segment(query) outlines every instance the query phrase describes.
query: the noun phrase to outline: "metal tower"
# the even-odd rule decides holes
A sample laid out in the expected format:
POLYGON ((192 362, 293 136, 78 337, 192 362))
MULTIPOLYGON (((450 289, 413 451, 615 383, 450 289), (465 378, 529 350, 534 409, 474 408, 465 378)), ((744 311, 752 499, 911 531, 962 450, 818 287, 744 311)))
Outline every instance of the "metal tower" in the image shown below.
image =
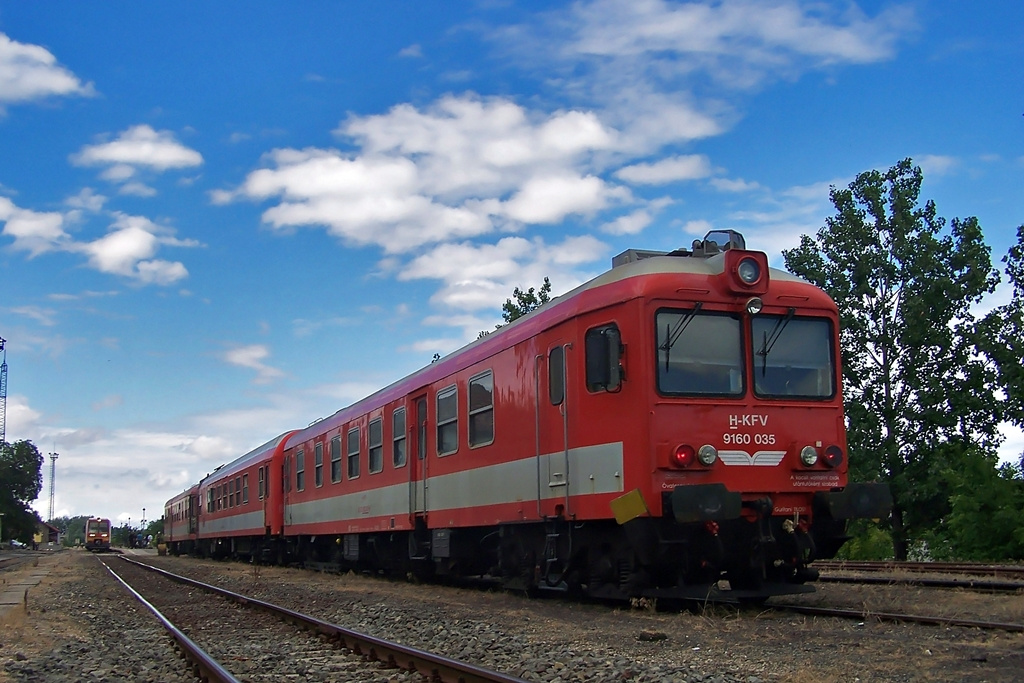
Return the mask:
POLYGON ((55 463, 59 455, 59 454, 55 452, 48 453, 51 461, 50 474, 49 499, 49 512, 48 521, 52 521, 54 518, 54 505, 55 483, 55 463))
POLYGON ((6 439, 6 413, 7 391, 7 371, 8 367, 6 361, 5 339, 0 338, 0 353, 2 353, 2 363, 0 363, 0 443, 5 443, 6 439))

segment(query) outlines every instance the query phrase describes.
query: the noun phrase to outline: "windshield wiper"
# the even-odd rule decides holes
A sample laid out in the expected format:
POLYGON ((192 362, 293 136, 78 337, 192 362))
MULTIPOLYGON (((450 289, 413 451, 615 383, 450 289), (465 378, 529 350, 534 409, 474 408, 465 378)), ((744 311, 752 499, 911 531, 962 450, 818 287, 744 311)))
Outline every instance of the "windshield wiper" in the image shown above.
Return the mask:
POLYGON ((666 342, 659 348, 665 350, 666 362, 665 368, 666 374, 669 370, 669 359, 671 350, 683 332, 701 309, 703 304, 702 302, 696 302, 694 308, 685 315, 681 317, 672 330, 666 322, 666 342))
POLYGON ((785 317, 778 319, 770 334, 765 330, 761 349, 756 353, 762 358, 762 376, 766 375, 767 359, 770 352, 794 316, 796 311, 795 307, 789 308, 785 317))

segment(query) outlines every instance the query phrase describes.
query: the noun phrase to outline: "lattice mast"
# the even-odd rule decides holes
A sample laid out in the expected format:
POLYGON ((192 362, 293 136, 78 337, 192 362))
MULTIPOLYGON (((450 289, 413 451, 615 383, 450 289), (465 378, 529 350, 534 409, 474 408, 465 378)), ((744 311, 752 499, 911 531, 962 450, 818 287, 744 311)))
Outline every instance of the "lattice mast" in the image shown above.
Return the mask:
POLYGON ((55 463, 58 458, 59 454, 55 452, 51 452, 49 455, 51 461, 49 489, 49 512, 48 521, 52 521, 54 517, 55 479, 55 463))
POLYGON ((0 443, 6 443, 6 414, 7 392, 7 375, 8 367, 6 361, 5 339, 0 338, 0 353, 2 353, 2 362, 0 362, 0 443))

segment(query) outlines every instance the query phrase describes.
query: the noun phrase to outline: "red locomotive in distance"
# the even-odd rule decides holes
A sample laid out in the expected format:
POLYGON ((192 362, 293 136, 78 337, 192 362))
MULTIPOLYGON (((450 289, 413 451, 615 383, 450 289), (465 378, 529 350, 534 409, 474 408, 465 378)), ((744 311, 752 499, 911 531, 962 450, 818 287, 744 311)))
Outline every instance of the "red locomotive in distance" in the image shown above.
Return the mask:
POLYGON ((747 250, 739 233, 718 230, 687 249, 666 254, 631 250, 617 256, 610 271, 384 389, 303 429, 288 432, 230 463, 168 503, 166 539, 172 552, 195 552, 211 556, 249 556, 261 561, 322 563, 350 569, 422 576, 490 576, 511 588, 563 591, 608 598, 752 599, 810 590, 814 559, 832 558, 843 543, 848 519, 887 517, 892 502, 885 484, 848 483, 836 305, 822 290, 790 274, 769 268, 765 253, 747 250))
POLYGON ((111 546, 111 524, 109 519, 101 518, 87 518, 84 529, 84 539, 85 548, 90 551, 109 551, 111 546))

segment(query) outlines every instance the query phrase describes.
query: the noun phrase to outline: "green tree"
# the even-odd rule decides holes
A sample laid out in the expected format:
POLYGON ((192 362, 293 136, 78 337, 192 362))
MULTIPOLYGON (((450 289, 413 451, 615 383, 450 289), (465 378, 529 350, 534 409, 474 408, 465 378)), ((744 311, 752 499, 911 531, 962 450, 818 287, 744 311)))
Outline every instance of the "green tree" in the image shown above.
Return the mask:
POLYGON ((84 545, 84 529, 85 523, 89 518, 88 514, 83 516, 65 517, 58 517, 48 522, 61 532, 62 540, 63 545, 70 547, 78 545, 84 545))
POLYGON ((1024 560, 1024 479, 1017 465, 1005 464, 997 469, 995 457, 985 453, 969 453, 956 470, 947 473, 951 488, 950 511, 943 521, 942 527, 933 534, 934 542, 929 543, 936 559, 948 559, 978 561, 1024 560))
MULTIPOLYGON (((1008 279, 1013 288, 1010 302, 995 308, 981 321, 981 343, 987 356, 994 360, 1000 379, 1000 383, 1006 389, 1006 405, 1010 419, 1019 424, 1024 424, 1024 350, 1024 224, 1017 228, 1017 243, 1010 248, 1003 261, 1008 279)), ((1024 469, 1024 455, 1020 465, 1024 469)))
POLYGON ((997 427, 1007 415, 1001 375, 984 351, 985 328, 971 311, 1000 281, 976 218, 946 220, 938 216, 933 201, 918 205, 922 172, 908 158, 885 172, 871 171, 860 174, 847 189, 830 189, 836 212, 814 238, 804 235, 798 248, 783 252, 787 268, 827 290, 839 306, 851 476, 860 480, 888 481, 895 499, 891 522, 894 557, 905 560, 911 541, 926 536, 952 508, 948 463, 961 461, 969 452, 993 453, 1001 439, 997 427))
POLYGON ((42 472, 43 456, 30 441, 23 440, 14 443, 0 442, 0 512, 4 513, 0 528, 3 539, 18 538, 24 541, 30 538, 34 532, 38 517, 29 507, 30 503, 36 499, 42 487, 42 472))
POLYGON ((538 291, 533 286, 525 291, 516 286, 513 291, 513 297, 506 300, 502 307, 504 323, 509 323, 538 308, 549 302, 552 286, 549 278, 545 277, 542 285, 538 291))

